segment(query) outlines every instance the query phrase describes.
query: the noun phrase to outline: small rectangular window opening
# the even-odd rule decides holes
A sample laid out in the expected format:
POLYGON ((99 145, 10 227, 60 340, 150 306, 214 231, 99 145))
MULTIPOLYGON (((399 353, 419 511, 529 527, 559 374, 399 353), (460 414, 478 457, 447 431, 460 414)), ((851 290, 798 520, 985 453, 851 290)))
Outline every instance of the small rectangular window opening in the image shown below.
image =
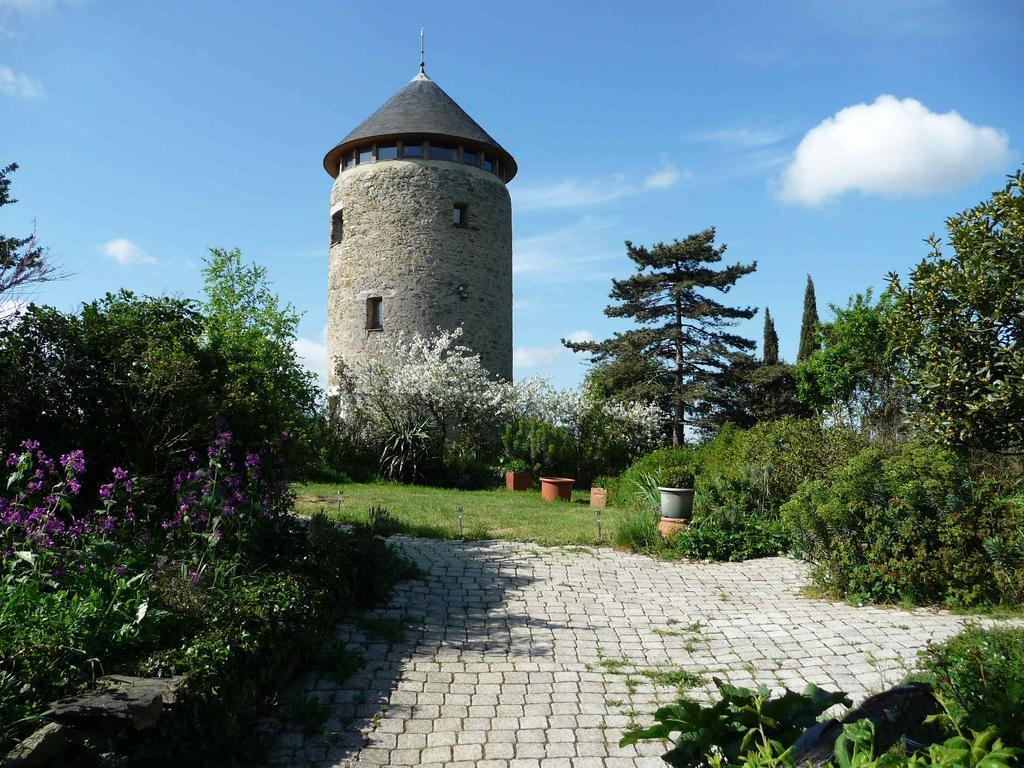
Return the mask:
POLYGON ((453 224, 456 226, 465 227, 468 223, 468 206, 465 204, 455 204, 453 207, 453 224))
POLYGON ((381 330, 383 318, 382 307, 382 297, 371 297, 366 300, 366 330, 381 330))
POLYGON ((423 145, 419 143, 416 144, 407 144, 403 145, 403 157, 410 158, 423 158, 423 145))
POLYGON ((331 221, 331 234, 330 241, 332 245, 340 243, 343 238, 343 210, 339 210, 332 214, 331 221))

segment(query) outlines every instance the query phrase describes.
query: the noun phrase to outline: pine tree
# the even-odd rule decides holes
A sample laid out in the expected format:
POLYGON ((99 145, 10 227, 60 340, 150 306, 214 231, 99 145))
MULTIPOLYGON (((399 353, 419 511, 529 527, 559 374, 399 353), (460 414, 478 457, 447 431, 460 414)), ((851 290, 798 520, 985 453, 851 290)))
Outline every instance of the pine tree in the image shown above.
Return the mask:
MULTIPOLYGON (((46 250, 38 243, 34 234, 21 238, 0 235, 0 294, 7 293, 9 295, 33 285, 48 282, 63 277, 49 260, 46 250)), ((10 194, 11 179, 8 177, 18 169, 18 164, 12 163, 0 169, 0 208, 17 202, 10 194)))
POLYGON ((797 363, 805 362, 819 347, 818 338, 819 319, 817 311, 815 291, 812 277, 808 274, 805 292, 797 363))
POLYGON ((721 261, 727 246, 714 246, 715 229, 711 228, 668 244, 657 243, 649 248, 626 241, 627 254, 636 266, 636 273, 623 280, 613 279, 609 296, 615 303, 604 308, 606 316, 633 318, 639 327, 619 333, 604 341, 576 343, 563 339, 562 344, 574 351, 591 353, 596 364, 630 354, 661 362, 670 372, 669 396, 673 445, 684 445, 688 409, 692 408, 708 378, 728 370, 732 355, 756 349, 755 342, 728 331, 740 320, 752 318, 756 309, 729 307, 702 293, 697 289, 712 289, 726 294, 739 278, 754 271, 757 263, 727 265, 720 269, 713 268, 721 261))
POLYGON ((763 363, 766 365, 777 365, 779 362, 779 339, 769 310, 766 306, 765 313, 763 335, 763 363))

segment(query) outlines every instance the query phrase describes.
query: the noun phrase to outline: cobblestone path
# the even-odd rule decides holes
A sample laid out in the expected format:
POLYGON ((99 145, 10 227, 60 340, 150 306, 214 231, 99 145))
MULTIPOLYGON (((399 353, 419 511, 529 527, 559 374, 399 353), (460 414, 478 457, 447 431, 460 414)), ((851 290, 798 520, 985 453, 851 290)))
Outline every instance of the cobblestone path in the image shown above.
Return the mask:
POLYGON ((806 567, 789 559, 773 558, 733 564, 668 563, 606 549, 548 548, 509 542, 458 542, 399 538, 400 547, 422 568, 426 579, 401 583, 388 605, 370 616, 402 623, 405 639, 388 644, 370 622, 339 628, 339 637, 363 654, 363 668, 340 685, 326 671, 309 675, 282 699, 282 712, 307 712, 305 729, 296 717, 270 721, 275 743, 267 764, 275 766, 480 766, 484 768, 616 768, 628 766, 663 766, 659 742, 619 749, 616 742, 632 719, 645 724, 656 707, 677 697, 678 670, 688 670, 704 679, 689 695, 705 699, 713 689, 713 674, 746 687, 757 683, 801 689, 806 681, 847 691, 856 701, 902 678, 925 642, 954 634, 964 620, 946 613, 860 607, 803 597, 806 567), (311 735, 308 712, 327 717, 322 729, 311 735))

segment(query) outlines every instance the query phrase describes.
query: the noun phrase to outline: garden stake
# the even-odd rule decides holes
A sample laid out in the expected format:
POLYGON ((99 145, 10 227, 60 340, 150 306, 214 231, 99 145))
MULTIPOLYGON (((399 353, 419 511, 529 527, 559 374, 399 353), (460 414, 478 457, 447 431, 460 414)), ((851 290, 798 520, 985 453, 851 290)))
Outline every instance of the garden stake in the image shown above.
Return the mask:
POLYGON ((340 516, 342 501, 342 491, 339 487, 337 494, 337 503, 336 518, 340 520, 340 516))
POLYGON ((602 541, 601 515, 600 508, 595 508, 595 515, 597 527, 597 537, 598 541, 602 541))
POLYGON ((459 526, 460 539, 464 539, 464 533, 463 520, 464 514, 463 509, 460 505, 457 509, 458 522, 459 526))

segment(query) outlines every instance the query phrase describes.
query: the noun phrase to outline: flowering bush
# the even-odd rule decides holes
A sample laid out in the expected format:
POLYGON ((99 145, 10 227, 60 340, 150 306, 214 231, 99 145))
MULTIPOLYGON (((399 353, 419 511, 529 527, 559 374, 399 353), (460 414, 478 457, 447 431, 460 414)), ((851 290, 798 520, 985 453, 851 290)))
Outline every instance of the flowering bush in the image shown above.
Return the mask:
POLYGON ((22 453, 10 453, 6 460, 6 467, 11 470, 6 485, 8 497, 0 497, 0 533, 5 559, 13 557, 30 565, 40 566, 40 557, 66 557, 74 553, 79 541, 109 537, 118 526, 136 522, 131 501, 133 484, 126 471, 117 467, 113 468, 110 481, 99 486, 96 499, 90 504, 82 498, 83 479, 86 469, 84 453, 76 449, 56 460, 48 456, 37 441, 27 440, 21 443, 22 453))
POLYGON ((505 458, 583 476, 618 469, 657 444, 665 417, 654 404, 625 404, 603 399, 594 389, 558 391, 541 379, 529 379, 516 384, 492 378, 475 353, 458 343, 463 331, 456 329, 427 337, 399 332, 389 337, 386 349, 348 369, 340 369, 338 395, 345 421, 360 428, 364 439, 379 447, 384 472, 396 479, 414 480, 473 462, 487 462, 491 471, 500 463, 501 435, 506 432, 505 458), (558 447, 522 448, 532 437, 512 438, 530 424, 540 425, 546 442, 558 443, 558 447))
POLYGON ((210 545, 221 542, 226 533, 235 546, 245 546, 259 529, 287 514, 293 502, 293 496, 287 483, 281 447, 289 435, 283 433, 277 445, 268 450, 247 453, 240 462, 232 453, 232 432, 222 430, 208 446, 206 465, 200 466, 199 457, 194 451, 188 458, 188 468, 176 473, 171 482, 177 501, 173 513, 161 522, 161 528, 173 538, 187 537, 192 534, 207 534, 210 545))

